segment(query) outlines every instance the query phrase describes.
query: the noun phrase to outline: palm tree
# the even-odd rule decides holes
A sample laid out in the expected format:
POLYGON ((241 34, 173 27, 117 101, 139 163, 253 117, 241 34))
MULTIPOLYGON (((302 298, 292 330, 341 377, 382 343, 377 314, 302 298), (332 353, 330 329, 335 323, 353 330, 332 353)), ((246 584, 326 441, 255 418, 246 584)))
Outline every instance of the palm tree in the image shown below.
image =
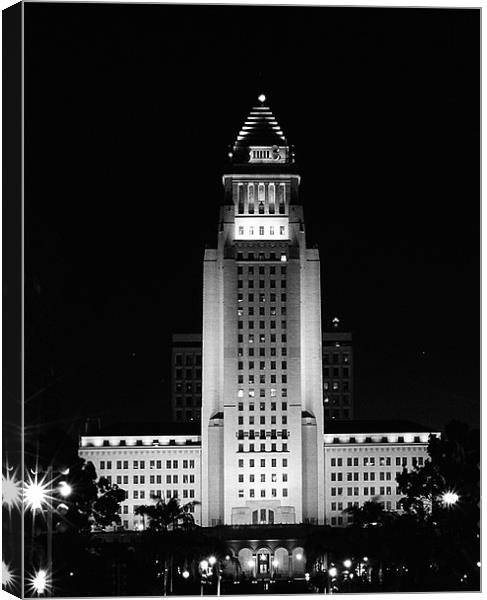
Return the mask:
MULTIPOLYGON (((142 516, 145 525, 145 516, 149 517, 148 533, 154 535, 162 534, 164 538, 169 532, 173 532, 177 530, 190 531, 195 528, 194 518, 191 510, 197 502, 191 502, 181 505, 178 498, 173 497, 166 501, 163 497, 155 497, 157 503, 150 505, 143 505, 136 508, 135 514, 142 516)), ((164 544, 163 557, 163 581, 164 595, 167 595, 167 581, 168 569, 167 565, 168 555, 167 548, 168 544, 164 544)), ((174 546, 172 543, 169 552, 169 572, 170 592, 172 591, 173 579, 172 575, 173 567, 174 546)), ((160 547, 162 539, 154 540, 156 547, 160 547)))
POLYGON ((197 502, 192 502, 182 505, 178 498, 171 498, 167 501, 163 498, 158 497, 156 504, 150 505, 143 505, 136 508, 135 514, 140 515, 144 518, 149 516, 149 528, 153 531, 165 532, 178 529, 189 530, 195 528, 194 518, 191 509, 197 502))

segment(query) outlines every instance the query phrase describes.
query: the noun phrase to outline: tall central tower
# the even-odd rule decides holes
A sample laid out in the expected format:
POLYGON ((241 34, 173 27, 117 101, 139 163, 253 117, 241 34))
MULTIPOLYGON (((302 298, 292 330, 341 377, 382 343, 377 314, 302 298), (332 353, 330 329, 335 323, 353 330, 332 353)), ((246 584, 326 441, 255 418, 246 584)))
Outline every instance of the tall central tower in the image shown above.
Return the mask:
POLYGON ((252 109, 230 153, 230 165, 223 177, 224 201, 220 213, 217 249, 206 249, 204 260, 203 327, 202 450, 202 524, 207 527, 219 524, 324 523, 324 467, 321 330, 320 267, 318 249, 307 249, 302 205, 298 204, 300 177, 296 172, 292 150, 264 98, 259 96, 260 105, 252 109))

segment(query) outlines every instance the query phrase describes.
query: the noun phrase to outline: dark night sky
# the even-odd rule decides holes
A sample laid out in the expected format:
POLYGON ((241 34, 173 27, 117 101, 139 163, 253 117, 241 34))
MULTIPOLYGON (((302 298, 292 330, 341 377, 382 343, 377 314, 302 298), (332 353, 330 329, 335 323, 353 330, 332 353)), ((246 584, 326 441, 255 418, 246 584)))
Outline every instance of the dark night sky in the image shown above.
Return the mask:
POLYGON ((309 244, 317 243, 321 252, 324 318, 339 316, 355 335, 355 401, 357 418, 407 418, 440 428, 453 417, 478 425, 480 368, 479 61, 480 10, 473 10, 67 4, 25 5, 25 107, 26 371, 27 421, 42 418, 68 428, 86 416, 102 416, 105 423, 124 420, 162 420, 166 416, 170 333, 189 332, 201 329, 202 260, 205 243, 214 246, 226 153, 259 93, 263 90, 284 132, 297 151, 309 244))

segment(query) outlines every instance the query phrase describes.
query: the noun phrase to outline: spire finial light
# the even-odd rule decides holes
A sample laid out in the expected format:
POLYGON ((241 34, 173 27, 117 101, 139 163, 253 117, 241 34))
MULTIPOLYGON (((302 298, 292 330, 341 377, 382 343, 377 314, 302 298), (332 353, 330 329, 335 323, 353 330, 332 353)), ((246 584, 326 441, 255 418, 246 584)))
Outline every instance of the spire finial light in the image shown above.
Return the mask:
POLYGON ((258 100, 263 104, 266 100, 266 96, 264 94, 260 94, 258 97, 258 100))

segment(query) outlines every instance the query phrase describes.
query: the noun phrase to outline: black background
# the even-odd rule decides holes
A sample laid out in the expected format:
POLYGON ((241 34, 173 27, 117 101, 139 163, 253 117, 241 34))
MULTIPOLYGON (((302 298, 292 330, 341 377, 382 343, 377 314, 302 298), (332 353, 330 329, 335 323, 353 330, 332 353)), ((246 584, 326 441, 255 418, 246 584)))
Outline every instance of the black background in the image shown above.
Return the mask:
POLYGON ((26 416, 28 423, 49 422, 74 432, 86 416, 101 416, 102 422, 163 420, 169 417, 169 343, 171 333, 200 331, 202 310, 202 261, 205 244, 215 245, 226 153, 260 92, 264 92, 287 138, 296 148, 309 244, 318 243, 321 257, 324 320, 339 316, 344 327, 353 330, 355 350, 355 411, 358 418, 409 418, 438 428, 454 417, 477 426, 479 417, 480 261, 479 177, 480 11, 451 9, 123 5, 25 4, 25 170, 26 416))

